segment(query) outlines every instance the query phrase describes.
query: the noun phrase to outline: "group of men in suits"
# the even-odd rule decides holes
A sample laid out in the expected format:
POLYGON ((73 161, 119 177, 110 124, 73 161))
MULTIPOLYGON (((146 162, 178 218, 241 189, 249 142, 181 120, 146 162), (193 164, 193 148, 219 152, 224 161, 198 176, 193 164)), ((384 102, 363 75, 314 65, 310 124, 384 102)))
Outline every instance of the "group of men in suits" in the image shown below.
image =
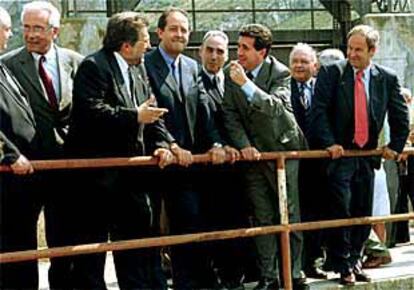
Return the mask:
MULTIPOLYGON (((280 224, 275 166, 273 162, 249 162, 242 167, 224 166, 220 177, 212 172, 203 172, 202 178, 187 167, 192 163, 192 152, 208 152, 215 164, 239 160, 260 161, 261 152, 307 149, 307 140, 313 148, 325 148, 332 157, 326 166, 326 191, 333 209, 330 218, 343 218, 370 215, 374 159, 370 158, 341 158, 344 149, 371 149, 377 146, 378 135, 387 111, 391 129, 391 141, 384 151, 385 158, 396 158, 401 151, 408 133, 407 111, 400 93, 397 78, 389 70, 370 63, 378 44, 378 33, 369 26, 356 26, 348 35, 348 60, 321 68, 316 82, 312 76, 314 57, 308 62, 307 48, 298 46, 291 54, 292 81, 289 69, 269 54, 272 43, 271 30, 260 24, 245 25, 240 30, 237 49, 238 59, 223 69, 228 53, 228 38, 224 33, 212 31, 205 36, 200 51, 202 68, 192 59, 182 54, 188 42, 190 30, 187 12, 173 7, 163 12, 157 26, 159 46, 146 54, 150 47, 147 21, 135 11, 115 14, 109 21, 102 49, 83 59, 78 53, 54 45, 59 29, 59 13, 49 2, 35 1, 24 6, 22 17, 25 46, 4 55, 0 64, 1 116, 0 138, 6 153, 1 162, 11 165, 12 173, 0 175, 2 185, 1 252, 36 248, 36 224, 40 209, 44 207, 48 247, 66 245, 131 239, 158 235, 161 209, 164 201, 172 234, 196 232, 203 228, 239 227, 246 223, 240 210, 222 214, 225 226, 209 221, 203 202, 214 182, 224 176, 222 194, 223 212, 235 206, 231 199, 246 199, 251 212, 253 227, 280 224), (136 156, 151 154, 159 158, 159 167, 164 168, 176 159, 179 166, 169 166, 162 175, 133 168, 88 170, 80 172, 47 172, 23 177, 15 173, 29 173, 33 171, 28 159, 39 158, 136 156), (73 180, 70 186, 62 187, 68 176, 73 180), (232 223, 235 214, 242 216, 232 223), (19 230, 14 229, 19 220, 19 230)), ((223 289, 243 289, 241 268, 232 273, 229 265, 207 251, 204 245, 187 244, 171 248, 174 289, 201 289, 218 287, 205 279, 212 261, 218 267, 223 289)), ((167 289, 157 248, 113 252, 119 286, 123 289, 167 289)), ((105 289, 104 272, 105 254, 52 259, 48 277, 51 288, 105 289)), ((360 267, 362 244, 367 236, 365 227, 334 229, 335 243, 329 248, 334 270, 341 274, 341 283, 348 285, 358 280, 370 281, 360 267)), ((275 235, 254 237, 259 280, 254 290, 272 290, 280 287, 278 242, 275 235)), ((37 265, 36 261, 17 264, 1 264, 0 288, 37 288, 37 265)), ((289 222, 300 222, 300 195, 307 195, 299 185, 307 170, 296 160, 288 160, 286 164, 289 222)), ((308 289, 302 270, 302 235, 296 232, 291 235, 293 289, 308 289)), ((10 35, 10 21, 0 9, 2 48, 10 35)), ((237 262, 240 252, 227 250, 226 257, 237 262)), ((306 215, 310 220, 315 211, 309 210, 306 215)))

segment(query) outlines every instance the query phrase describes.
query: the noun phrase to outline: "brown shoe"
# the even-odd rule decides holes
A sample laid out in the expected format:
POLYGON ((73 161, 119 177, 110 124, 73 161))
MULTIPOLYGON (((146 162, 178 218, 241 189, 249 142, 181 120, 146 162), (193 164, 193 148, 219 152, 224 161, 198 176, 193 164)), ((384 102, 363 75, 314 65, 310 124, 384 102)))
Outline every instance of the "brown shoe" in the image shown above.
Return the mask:
POLYGON ((368 258, 362 265, 363 268, 376 268, 382 265, 384 265, 388 264, 392 262, 392 258, 389 256, 385 256, 379 257, 369 256, 368 258))

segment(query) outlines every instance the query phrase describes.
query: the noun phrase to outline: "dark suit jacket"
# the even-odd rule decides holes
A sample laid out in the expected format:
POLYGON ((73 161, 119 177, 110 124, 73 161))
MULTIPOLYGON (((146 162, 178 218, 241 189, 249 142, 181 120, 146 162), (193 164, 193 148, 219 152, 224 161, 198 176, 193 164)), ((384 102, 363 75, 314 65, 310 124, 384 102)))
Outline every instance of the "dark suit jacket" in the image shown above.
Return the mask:
POLYGON ((208 141, 209 149, 213 143, 221 141, 213 120, 211 117, 208 106, 208 100, 204 89, 199 78, 198 66, 196 61, 184 55, 180 55, 181 84, 182 90, 180 90, 158 48, 145 55, 145 64, 148 74, 151 86, 160 107, 167 108, 169 111, 165 118, 167 128, 177 140, 178 130, 186 130, 190 137, 191 144, 184 146, 186 144, 178 144, 192 151, 195 141, 196 124, 202 126, 202 129, 208 141), (186 128, 178 128, 176 118, 173 112, 177 109, 174 106, 176 101, 183 103, 185 107, 185 116, 184 116, 186 128))
MULTIPOLYGON (((310 121, 310 111, 307 112, 304 108, 301 102, 300 97, 297 81, 295 79, 291 78, 291 102, 294 114, 297 122, 302 131, 305 135, 306 138, 308 138, 308 134, 310 121)), ((312 83, 314 87, 314 85, 315 79, 312 79, 312 83)))
MULTIPOLYGON (((353 142, 354 130, 354 74, 352 66, 345 60, 326 67, 322 67, 319 73, 316 84, 311 115, 311 140, 318 148, 326 148, 334 144, 342 145, 346 149, 358 149, 353 142)), ((373 64, 371 68, 371 73, 369 87, 369 100, 368 104, 369 120, 369 140, 363 149, 373 149, 377 147, 379 134, 383 126, 386 113, 388 113, 388 120, 390 125, 391 141, 388 145, 391 149, 401 153, 407 139, 409 129, 408 110, 403 97, 400 93, 400 87, 396 75, 388 69, 379 65, 373 64)))
MULTIPOLYGON (((225 145, 229 143, 229 137, 226 129, 224 125, 223 110, 223 100, 224 96, 213 84, 210 78, 204 71, 205 70, 200 69, 200 75, 202 83, 207 95, 209 111, 214 122, 221 139, 221 142, 225 145)), ((203 133, 199 129, 196 138, 196 147, 199 152, 204 152, 209 149, 208 145, 208 141, 203 133)), ((202 126, 197 126, 198 129, 202 126)))
POLYGON ((27 51, 25 47, 19 48, 4 55, 2 58, 7 66, 14 74, 17 79, 26 92, 36 120, 40 144, 40 148, 41 158, 55 158, 62 157, 63 144, 66 138, 72 99, 72 95, 73 79, 78 66, 83 57, 79 54, 71 50, 55 46, 57 54, 58 69, 60 78, 60 86, 61 90, 60 94, 59 111, 53 110, 44 94, 40 81, 39 75, 32 55, 27 51))
MULTIPOLYGON (((26 157, 31 158, 35 157, 37 143, 35 119, 27 100, 27 96, 16 80, 17 92, 8 82, 0 71, 0 139, 4 144, 3 150, 4 156, 2 163, 11 164, 16 161, 20 154, 24 154, 26 157)), ((7 70, 7 68, 0 63, 0 66, 7 70)), ((8 71, 9 75, 12 76, 10 72, 8 71)))
MULTIPOLYGON (((70 152, 79 156, 133 156, 153 153, 145 151, 146 144, 152 148, 159 147, 168 147, 173 139, 166 129, 163 122, 159 121, 148 125, 139 124, 137 120, 138 111, 131 99, 114 54, 101 49, 101 50, 89 56, 82 62, 76 75, 74 84, 73 109, 67 147, 70 152)), ((144 66, 142 64, 134 68, 133 72, 138 106, 150 97, 151 91, 147 84, 147 79, 144 66)))

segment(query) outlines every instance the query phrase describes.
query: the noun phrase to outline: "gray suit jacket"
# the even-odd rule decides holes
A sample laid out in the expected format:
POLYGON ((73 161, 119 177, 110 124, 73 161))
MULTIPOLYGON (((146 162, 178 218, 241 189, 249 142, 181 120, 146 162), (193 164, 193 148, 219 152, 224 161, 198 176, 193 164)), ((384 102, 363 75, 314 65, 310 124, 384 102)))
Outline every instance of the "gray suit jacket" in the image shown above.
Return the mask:
MULTIPOLYGON (((249 103, 244 93, 238 85, 233 82, 230 78, 228 69, 225 73, 226 77, 225 84, 225 93, 223 105, 225 125, 229 135, 231 144, 239 149, 251 146, 255 147, 259 152, 282 151, 306 149, 306 143, 305 139, 295 120, 290 103, 290 76, 288 68, 271 56, 268 56, 265 60, 259 73, 254 81, 259 89, 255 92, 253 100, 249 103)), ((260 163, 252 163, 250 167, 253 171, 249 171, 249 175, 258 170, 266 175, 271 183, 273 188, 276 189, 274 174, 274 162, 267 162, 266 164, 260 163)))
POLYGON ((250 146, 255 146, 260 152, 295 150, 305 148, 305 144, 302 133, 297 124, 290 105, 290 77, 288 68, 279 62, 274 57, 270 56, 265 59, 261 69, 254 82, 259 88, 255 93, 251 103, 248 102, 246 96, 239 86, 230 79, 228 71, 226 71, 226 83, 224 102, 223 101, 225 123, 232 142, 236 148, 241 149, 250 146))
POLYGON ((54 158, 61 157, 63 150, 63 144, 67 134, 68 121, 71 109, 73 80, 78 66, 83 57, 79 54, 71 50, 55 46, 57 55, 58 68, 60 85, 61 90, 58 94, 60 97, 58 111, 53 110, 46 98, 40 82, 41 82, 33 57, 25 47, 18 48, 2 56, 2 59, 5 64, 14 74, 21 85, 27 93, 36 121, 40 144, 39 143, 41 155, 40 158, 54 158))

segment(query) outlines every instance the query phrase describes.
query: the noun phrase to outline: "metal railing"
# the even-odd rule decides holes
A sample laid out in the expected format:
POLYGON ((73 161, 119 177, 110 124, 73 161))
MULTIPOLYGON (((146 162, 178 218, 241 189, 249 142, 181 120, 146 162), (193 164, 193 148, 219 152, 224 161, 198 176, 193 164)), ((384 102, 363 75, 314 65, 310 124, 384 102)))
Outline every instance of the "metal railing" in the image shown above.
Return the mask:
MULTIPOLYGON (((313 151, 295 151, 262 153, 260 162, 265 161, 275 161, 277 166, 276 176, 278 184, 279 208, 281 219, 280 225, 262 227, 246 228, 208 232, 137 239, 113 242, 99 243, 68 246, 45 249, 10 252, 0 254, 0 263, 7 263, 38 259, 86 254, 101 252, 176 245, 194 242, 200 242, 274 234, 280 233, 284 288, 290 290, 292 286, 290 248, 290 232, 311 230, 388 222, 414 219, 414 213, 399 214, 377 217, 360 217, 348 219, 327 220, 289 224, 287 202, 285 160, 288 159, 329 158, 329 153, 323 149, 313 151)), ((144 157, 88 159, 48 160, 31 161, 36 171, 64 169, 95 168, 157 165, 157 158, 145 156, 144 157)), ((349 150, 345 151, 344 158, 351 157, 378 156, 382 154, 382 149, 358 151, 349 150)), ((208 163, 212 161, 208 154, 194 155, 194 163, 208 163)), ((404 154, 414 155, 414 148, 404 150, 404 154)), ((10 167, 0 166, 0 173, 10 171, 10 167)))

